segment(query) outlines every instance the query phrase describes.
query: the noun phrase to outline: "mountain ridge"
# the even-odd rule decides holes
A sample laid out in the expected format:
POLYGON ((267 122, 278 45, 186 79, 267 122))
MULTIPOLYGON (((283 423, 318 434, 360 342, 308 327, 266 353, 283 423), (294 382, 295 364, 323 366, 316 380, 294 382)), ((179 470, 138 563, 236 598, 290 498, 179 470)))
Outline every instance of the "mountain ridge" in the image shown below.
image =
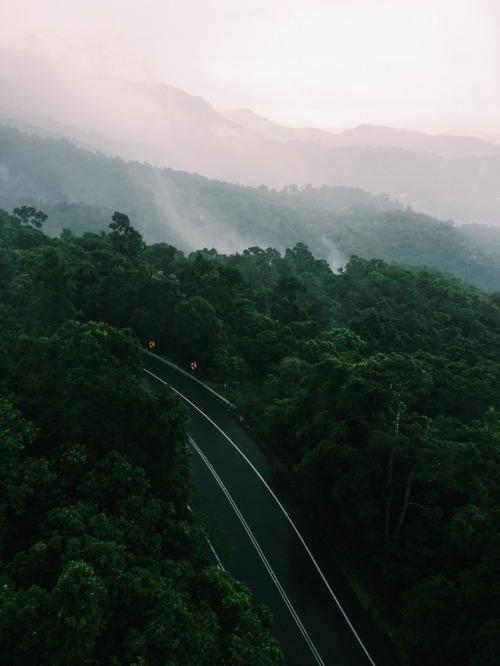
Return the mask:
POLYGON ((479 157, 500 156, 500 147, 481 138, 446 134, 430 134, 420 131, 379 125, 363 124, 347 129, 333 132, 318 128, 308 127, 293 128, 270 120, 248 109, 226 110, 222 115, 246 127, 281 141, 319 141, 327 145, 344 146, 362 146, 392 148, 398 148, 415 152, 427 152, 450 159, 472 156, 479 157))
POLYGON ((0 207, 6 210, 25 205, 40 209, 50 216, 44 227, 49 235, 58 236, 65 229, 74 234, 107 230, 114 211, 122 211, 147 242, 166 243, 186 252, 208 247, 223 253, 241 252, 252 247, 273 248, 281 253, 299 244, 306 244, 315 256, 328 262, 334 270, 343 267, 352 254, 411 266, 434 267, 490 291, 500 291, 500 228, 474 225, 457 226, 416 212, 383 194, 373 195, 359 188, 298 186, 290 185, 278 190, 264 186, 250 187, 207 178, 200 175, 107 157, 102 153, 84 150, 65 140, 26 134, 14 129, 0 126, 0 207))
MULTIPOLYGON (((479 139, 446 135, 430 135, 412 130, 364 125, 335 133, 313 128, 288 128, 247 110, 219 112, 205 99, 169 85, 101 78, 87 97, 77 88, 68 118, 48 120, 42 107, 21 119, 46 131, 55 131, 73 141, 128 160, 200 174, 212 179, 252 186, 262 185, 278 189, 290 184, 298 185, 360 187, 374 195, 384 193, 419 211, 441 219, 452 219, 459 223, 477 222, 491 224, 500 223, 500 148, 479 139)), ((2 101, 2 117, 11 124, 20 123, 20 113, 14 113, 15 100, 6 95, 2 101)))

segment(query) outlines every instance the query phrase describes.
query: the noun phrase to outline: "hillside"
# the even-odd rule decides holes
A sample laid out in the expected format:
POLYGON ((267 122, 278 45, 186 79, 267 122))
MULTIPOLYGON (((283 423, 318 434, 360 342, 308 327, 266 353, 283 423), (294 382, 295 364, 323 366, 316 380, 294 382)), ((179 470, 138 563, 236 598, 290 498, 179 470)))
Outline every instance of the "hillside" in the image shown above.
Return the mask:
POLYGON ((125 214, 116 211, 106 232, 48 238, 43 232, 43 215, 23 208, 12 215, 0 210, 0 339, 2 343, 0 398, 2 511, 0 649, 9 666, 39 663, 160 663, 235 664, 279 664, 282 655, 270 632, 270 612, 252 605, 249 591, 207 562, 203 527, 185 505, 194 499, 183 425, 186 414, 173 393, 151 394, 143 384, 138 341, 155 341, 155 350, 185 368, 196 358, 196 374, 225 394, 249 428, 268 447, 295 489, 305 516, 313 522, 399 650, 404 666, 492 666, 499 662, 498 628, 500 428, 500 299, 429 269, 410 269, 354 256, 338 274, 300 243, 284 252, 256 247, 229 256, 205 249, 186 255, 168 243, 146 244, 125 214))
POLYGON ((317 256, 328 260, 334 268, 342 267, 351 255, 382 259, 406 265, 437 267, 480 287, 492 291, 500 290, 500 251, 491 240, 498 234, 496 228, 476 226, 459 228, 403 208, 386 195, 374 196, 358 188, 334 187, 286 187, 279 191, 264 187, 252 188, 208 179, 196 174, 152 167, 84 150, 64 140, 27 134, 4 126, 0 128, 0 197, 3 207, 11 210, 18 205, 33 205, 48 213, 47 232, 56 236, 69 224, 74 233, 105 229, 114 210, 123 208, 148 242, 168 242, 188 252, 200 247, 216 248, 219 252, 235 252, 251 246, 273 247, 281 251, 300 242, 305 243, 317 256))
POLYGON ((419 131, 371 125, 361 125, 347 130, 334 132, 313 128, 295 128, 287 127, 271 121, 247 109, 222 112, 223 117, 256 133, 284 142, 315 141, 324 145, 337 146, 361 146, 379 148, 396 148, 407 151, 430 153, 450 160, 472 157, 500 157, 500 147, 483 139, 467 136, 458 136, 441 134, 431 135, 419 131))
POLYGON ((95 255, 67 233, 69 255, 59 239, 48 239, 41 230, 40 216, 11 216, 0 210, 0 341, 9 352, 0 359, 0 525, 0 651, 2 666, 28 666, 32 664, 230 664, 278 666, 283 660, 279 643, 272 635, 270 609, 253 603, 250 589, 213 563, 204 521, 196 511, 197 497, 187 445, 185 407, 171 391, 151 392, 144 379, 139 341, 129 331, 109 324, 115 317, 105 302, 109 296, 123 313, 122 324, 127 323, 127 278, 137 277, 137 265, 123 257, 122 229, 115 233, 116 248, 98 235, 95 255))
POLYGON ((17 85, 2 82, 4 92, 0 107, 0 116, 5 123, 24 129, 69 139, 107 154, 176 170, 183 170, 232 183, 281 189, 286 184, 322 186, 359 187, 375 195, 383 192, 422 213, 463 223, 474 222, 496 224, 500 219, 498 184, 500 180, 500 147, 477 138, 446 135, 433 136, 409 130, 364 125, 346 131, 333 133, 314 128, 289 128, 261 117, 249 110, 218 112, 207 100, 169 85, 127 81, 106 78, 83 82, 81 91, 74 81, 70 91, 66 82, 58 81, 57 98, 52 99, 52 88, 36 95, 28 90, 20 100, 17 85), (116 113, 115 109, 126 109, 126 113, 116 113))

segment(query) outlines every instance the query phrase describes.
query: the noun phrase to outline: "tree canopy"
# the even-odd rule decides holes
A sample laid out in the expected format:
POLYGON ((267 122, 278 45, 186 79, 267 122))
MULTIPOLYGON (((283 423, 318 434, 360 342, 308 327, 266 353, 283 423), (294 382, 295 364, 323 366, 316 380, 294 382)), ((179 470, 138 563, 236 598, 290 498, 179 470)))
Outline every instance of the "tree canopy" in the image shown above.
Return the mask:
POLYGON ((431 268, 411 268, 354 255, 336 274, 301 241, 284 251, 253 246, 240 253, 222 254, 206 247, 188 255, 166 243, 146 245, 126 214, 115 212, 108 232, 63 233, 57 238, 48 238, 38 226, 0 211, 0 371, 2 522, 0 574, 3 580, 0 643, 15 663, 90 663, 114 659, 120 663, 162 663, 166 653, 174 663, 280 663, 280 650, 271 633, 268 611, 252 606, 248 590, 208 563, 202 545, 202 527, 185 508, 192 490, 185 446, 183 409, 171 394, 152 395, 142 382, 139 346, 154 342, 156 351, 185 368, 196 358, 196 376, 214 385, 235 404, 255 436, 263 440, 293 483, 307 513, 317 522, 336 556, 339 543, 387 609, 413 663, 488 666, 498 662, 500 568, 498 564, 500 469, 500 301, 498 293, 487 293, 431 268))
POLYGON ((171 392, 151 393, 143 379, 140 346, 130 329, 117 327, 133 314, 126 302, 106 313, 106 305, 116 302, 105 293, 111 281, 128 275, 122 296, 139 300, 140 283, 149 274, 140 257, 144 250, 142 241, 125 216, 116 215, 110 235, 77 239, 67 232, 57 241, 48 240, 38 228, 30 229, 21 216, 0 213, 1 255, 0 337, 2 344, 0 397, 0 651, 2 664, 208 664, 279 664, 282 660, 281 648, 272 633, 272 618, 268 609, 254 604, 249 589, 213 564, 206 549, 205 528, 199 516, 187 507, 196 502, 186 444, 185 409, 171 392), (40 233, 37 242, 25 243, 25 233, 40 233), (98 310, 102 320, 92 320, 90 307, 98 310))

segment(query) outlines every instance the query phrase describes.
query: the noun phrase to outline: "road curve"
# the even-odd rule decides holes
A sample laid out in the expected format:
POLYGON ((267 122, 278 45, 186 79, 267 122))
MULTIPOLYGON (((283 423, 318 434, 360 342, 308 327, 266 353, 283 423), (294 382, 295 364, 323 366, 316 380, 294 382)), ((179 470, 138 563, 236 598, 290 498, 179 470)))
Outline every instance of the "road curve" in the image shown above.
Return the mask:
POLYGON ((275 620, 274 631, 282 644, 286 666, 329 665, 336 666, 394 666, 398 663, 385 641, 371 623, 300 509, 299 504, 260 448, 234 418, 233 411, 190 377, 176 371, 159 358, 147 352, 144 356, 144 365, 150 383, 160 385, 167 384, 181 396, 189 410, 188 432, 193 450, 193 475, 203 499, 199 509, 221 532, 218 554, 224 567, 250 587, 255 602, 269 604, 275 620))

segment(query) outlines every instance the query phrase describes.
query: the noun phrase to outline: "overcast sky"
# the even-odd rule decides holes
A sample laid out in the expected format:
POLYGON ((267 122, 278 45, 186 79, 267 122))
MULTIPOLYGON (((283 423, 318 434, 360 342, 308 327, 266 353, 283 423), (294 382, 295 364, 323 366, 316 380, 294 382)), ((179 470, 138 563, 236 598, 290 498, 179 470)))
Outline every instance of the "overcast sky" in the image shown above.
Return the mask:
POLYGON ((459 130, 500 133, 500 0, 0 0, 2 71, 17 77, 20 86, 24 80, 44 78, 40 64, 47 62, 64 76, 97 73, 170 84, 203 97, 219 110, 245 107, 281 123, 343 129, 364 123, 406 127, 431 132, 459 130))

